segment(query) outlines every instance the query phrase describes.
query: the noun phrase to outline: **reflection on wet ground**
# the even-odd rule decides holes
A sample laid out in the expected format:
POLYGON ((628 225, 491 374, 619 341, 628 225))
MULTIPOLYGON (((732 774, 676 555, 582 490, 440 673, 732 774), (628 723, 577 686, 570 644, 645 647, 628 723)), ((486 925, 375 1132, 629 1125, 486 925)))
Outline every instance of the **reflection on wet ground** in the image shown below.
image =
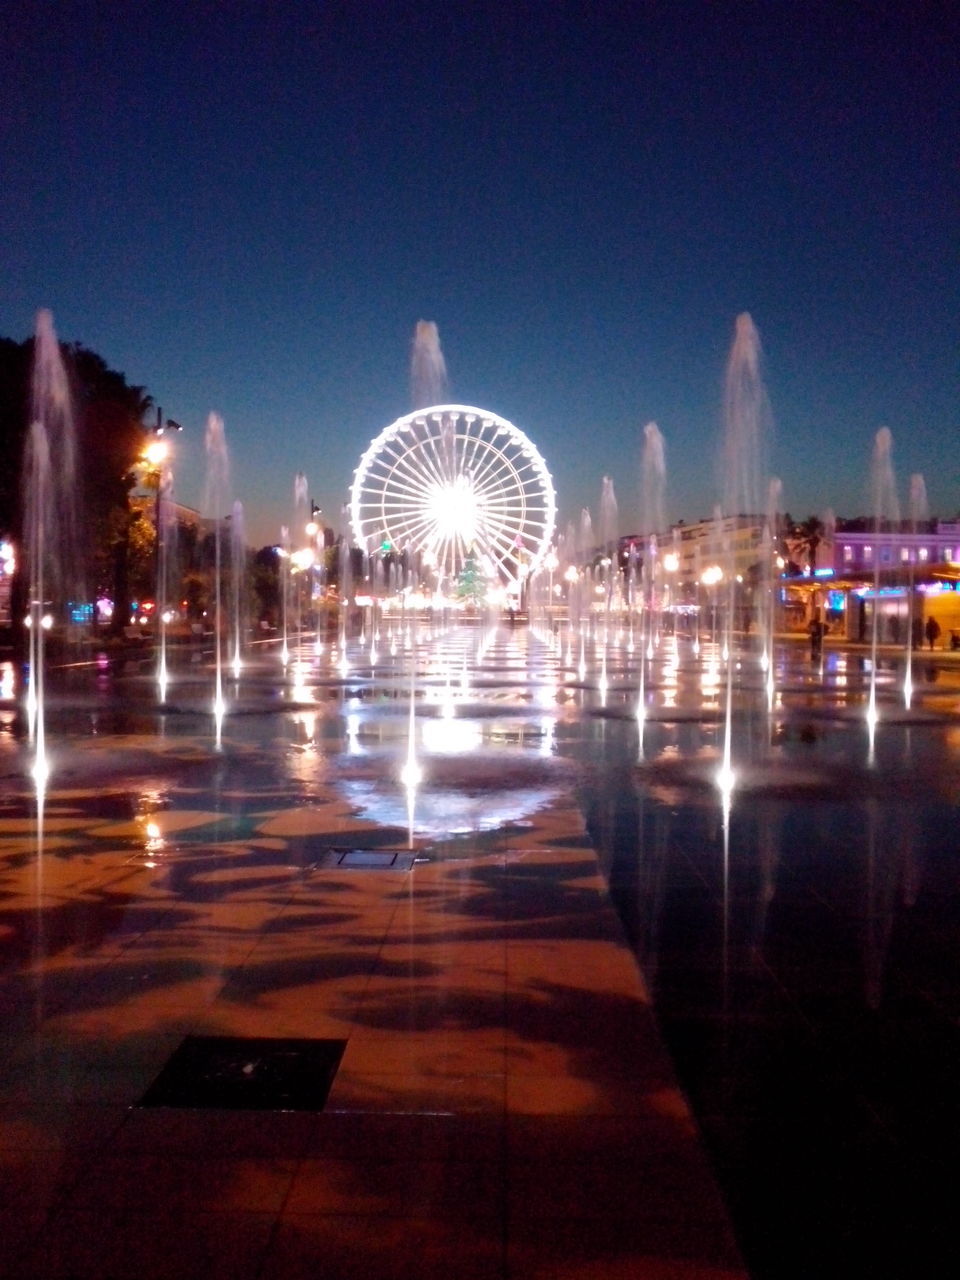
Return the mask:
MULTIPOLYGON (((209 669, 200 661, 181 671, 158 708, 149 664, 55 676, 48 714, 53 776, 39 831, 36 801, 26 784, 28 754, 7 683, 0 682, 0 958, 6 1026, 0 1072, 6 1125, 19 1098, 39 1126, 22 1048, 42 1059, 58 1026, 116 1036, 126 1072, 151 1079, 185 1031, 331 1036, 347 1042, 341 1114, 372 1111, 369 1072, 387 1072, 400 1111, 399 1060, 418 1116, 426 1114, 426 1075, 446 1114, 460 1115, 457 1089, 470 1095, 468 1114, 490 1111, 489 1091, 506 1090, 514 1135, 557 1146, 557 1169, 572 1161, 581 1186, 576 1212, 583 1274, 641 1274, 612 1178, 648 1199, 607 1120, 636 1118, 654 1147, 668 1138, 650 1127, 664 1092, 623 1090, 630 1057, 644 1080, 661 1069, 643 1057, 627 978, 611 959, 609 925, 598 912, 591 841, 648 986, 678 1075, 693 1104, 753 1276, 934 1274, 950 1252, 948 1190, 957 1138, 960 881, 953 837, 960 786, 960 660, 915 654, 911 706, 904 705, 902 655, 884 654, 874 674, 866 652, 833 648, 816 667, 798 644, 779 647, 772 698, 754 652, 737 656, 732 732, 735 784, 726 814, 715 781, 723 747, 726 677, 720 650, 665 636, 645 674, 645 720, 637 722, 639 647, 611 629, 577 637, 540 628, 424 627, 413 623, 342 651, 305 645, 285 675, 268 649, 226 691, 231 708, 215 746, 209 669), (316 879, 332 850, 412 850, 413 870, 316 879), (549 1093, 579 1098, 586 1080, 604 1082, 578 1134, 529 1128, 549 1093), (410 700, 421 785, 404 787, 400 767, 410 754, 410 700), (870 735, 863 714, 875 675, 881 722, 870 735), (129 1021, 137 1000, 151 1039, 137 1038, 129 1021), (442 1090, 422 1064, 446 1056, 442 1090), (590 842, 573 813, 578 800, 590 842)), ((545 1240, 518 1226, 516 1252, 504 1255, 501 1219, 478 1247, 477 1275, 536 1275, 545 1240)), ((105 1064, 90 1047, 54 1073, 53 1097, 87 1098, 105 1064)), ((735 1253, 701 1244, 685 1276, 736 1274, 735 1253)), ((305 1205, 318 1197, 314 1151, 294 1188, 305 1205)), ((491 1132, 471 1124, 471 1137, 486 1153, 470 1176, 489 1175, 491 1132)), ((560 1240, 569 1202, 540 1215, 560 1240)), ((660 1188, 660 1218, 683 1189, 660 1188)), ((529 1199, 531 1168, 510 1166, 529 1199)))

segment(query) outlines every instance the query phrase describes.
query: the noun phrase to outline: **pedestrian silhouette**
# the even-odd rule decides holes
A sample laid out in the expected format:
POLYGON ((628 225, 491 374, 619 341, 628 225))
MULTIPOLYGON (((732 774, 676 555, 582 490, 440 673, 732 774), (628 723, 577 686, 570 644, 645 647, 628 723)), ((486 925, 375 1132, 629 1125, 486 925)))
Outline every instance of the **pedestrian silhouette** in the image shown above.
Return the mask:
POLYGON ((810 651, 812 660, 817 660, 821 657, 823 636, 825 628, 818 614, 814 616, 809 625, 808 630, 810 638, 810 651))

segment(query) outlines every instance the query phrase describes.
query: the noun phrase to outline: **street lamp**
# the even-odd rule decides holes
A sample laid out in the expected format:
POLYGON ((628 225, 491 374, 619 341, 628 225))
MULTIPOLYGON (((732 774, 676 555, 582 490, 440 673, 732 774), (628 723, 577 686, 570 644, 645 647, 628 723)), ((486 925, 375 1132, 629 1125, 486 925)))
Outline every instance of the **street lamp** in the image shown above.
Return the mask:
POLYGON ((154 509, 155 541, 155 602, 154 615, 159 641, 157 676, 161 703, 165 700, 167 683, 166 642, 166 560, 163 536, 163 518, 162 505, 163 495, 170 483, 168 461, 171 451, 169 441, 162 438, 167 430, 181 432, 182 426, 171 419, 164 419, 162 410, 158 405, 156 422, 152 430, 152 437, 144 447, 142 457, 149 467, 149 476, 155 480, 156 487, 154 509))
POLYGON ((156 436, 162 436, 168 430, 182 431, 182 425, 173 420, 163 418, 162 410, 158 405, 157 410, 157 418, 155 426, 151 429, 156 436))
MULTIPOLYGON (((182 425, 171 419, 164 419, 161 407, 158 405, 156 422, 152 429, 153 439, 149 440, 144 448, 142 456, 151 467, 151 474, 156 474, 155 528, 158 568, 160 563, 161 527, 161 500, 164 476, 164 464, 170 454, 170 446, 168 441, 162 438, 167 430, 181 432, 182 425)), ((159 609, 161 603, 158 598, 157 604, 159 609)), ((160 584, 158 580, 158 594, 160 589, 160 584)))

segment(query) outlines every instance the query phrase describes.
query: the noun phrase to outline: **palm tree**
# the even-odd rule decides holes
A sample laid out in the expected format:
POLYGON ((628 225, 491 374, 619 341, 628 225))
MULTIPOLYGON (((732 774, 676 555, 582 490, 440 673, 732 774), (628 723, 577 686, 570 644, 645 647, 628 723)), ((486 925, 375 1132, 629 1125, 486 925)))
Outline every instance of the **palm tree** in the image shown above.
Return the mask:
POLYGON ((805 562, 809 564, 811 576, 815 576, 817 564, 817 553, 823 539, 825 527, 819 517, 810 514, 805 521, 795 523, 786 536, 792 559, 800 563, 805 562))

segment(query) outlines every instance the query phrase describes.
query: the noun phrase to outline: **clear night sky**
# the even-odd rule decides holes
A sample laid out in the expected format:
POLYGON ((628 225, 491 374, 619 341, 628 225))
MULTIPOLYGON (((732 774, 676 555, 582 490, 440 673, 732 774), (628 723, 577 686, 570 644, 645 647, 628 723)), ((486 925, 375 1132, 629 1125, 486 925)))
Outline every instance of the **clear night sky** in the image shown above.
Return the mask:
POLYGON ((514 421, 538 444, 556 480, 562 524, 589 505, 596 521, 602 475, 614 476, 624 533, 636 523, 643 424, 657 420, 667 445, 667 515, 692 519, 709 514, 720 493, 715 470, 724 366, 737 312, 750 311, 762 336, 775 425, 772 458, 792 514, 863 512, 874 433, 890 426, 902 494, 912 472, 923 472, 934 514, 960 509, 958 442, 958 34, 958 6, 945 3, 632 3, 393 3, 389 0, 283 3, 20 0, 5 7, 0 42, 0 234, 3 246, 0 335, 26 338, 38 306, 52 309, 60 338, 92 346, 185 425, 176 484, 181 500, 201 504, 205 415, 222 413, 251 542, 275 541, 290 513, 297 470, 336 525, 355 465, 371 437, 410 407, 409 353, 417 319, 437 321, 455 400, 487 407, 514 421))

